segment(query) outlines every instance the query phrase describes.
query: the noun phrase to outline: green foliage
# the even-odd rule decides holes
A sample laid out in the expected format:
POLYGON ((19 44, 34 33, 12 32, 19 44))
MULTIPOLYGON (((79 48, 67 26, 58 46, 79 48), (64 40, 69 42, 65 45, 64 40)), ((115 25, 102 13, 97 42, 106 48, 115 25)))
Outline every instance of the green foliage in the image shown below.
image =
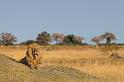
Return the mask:
POLYGON ((42 32, 39 34, 38 35, 36 39, 36 42, 41 45, 45 45, 49 44, 50 41, 51 43, 51 39, 50 34, 45 31, 43 32, 42 32))
POLYGON ((65 45, 66 44, 72 45, 73 43, 72 44, 72 39, 73 35, 69 35, 65 37, 63 41, 65 45))
POLYGON ((74 34, 70 34, 64 37, 66 38, 63 39, 63 43, 69 45, 82 45, 82 43, 83 45, 82 40, 84 40, 82 37, 73 35, 74 34))
POLYGON ((25 42, 21 42, 20 45, 28 45, 34 43, 36 43, 36 41, 32 40, 28 40, 25 42))

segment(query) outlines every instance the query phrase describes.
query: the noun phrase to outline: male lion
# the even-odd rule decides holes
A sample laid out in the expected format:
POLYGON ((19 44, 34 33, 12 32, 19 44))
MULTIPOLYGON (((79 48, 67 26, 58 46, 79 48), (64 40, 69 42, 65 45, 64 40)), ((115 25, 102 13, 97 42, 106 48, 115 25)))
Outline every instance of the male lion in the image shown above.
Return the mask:
POLYGON ((20 61, 23 63, 27 65, 32 69, 37 69, 38 68, 38 64, 41 64, 41 55, 39 47, 36 43, 34 43, 27 46, 26 56, 20 61))

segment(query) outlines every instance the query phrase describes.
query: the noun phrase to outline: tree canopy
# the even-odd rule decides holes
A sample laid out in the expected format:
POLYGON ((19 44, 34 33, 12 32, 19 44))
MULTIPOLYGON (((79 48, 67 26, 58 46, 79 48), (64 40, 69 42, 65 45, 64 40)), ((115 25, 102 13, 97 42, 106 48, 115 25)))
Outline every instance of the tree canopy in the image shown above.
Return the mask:
POLYGON ((11 45, 18 40, 17 39, 14 35, 13 35, 10 33, 1 33, 0 36, 0 43, 4 45, 11 45))
POLYGON ((49 44, 50 41, 51 43, 51 39, 50 34, 45 31, 43 32, 42 32, 39 34, 38 35, 36 39, 36 41, 38 44, 45 45, 49 44))

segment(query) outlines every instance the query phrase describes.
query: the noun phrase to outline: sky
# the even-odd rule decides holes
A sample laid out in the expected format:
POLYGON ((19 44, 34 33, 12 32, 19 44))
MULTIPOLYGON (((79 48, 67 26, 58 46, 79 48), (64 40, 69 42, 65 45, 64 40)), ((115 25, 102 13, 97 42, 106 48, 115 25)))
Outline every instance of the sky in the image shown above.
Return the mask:
POLYGON ((40 33, 44 31, 46 31, 51 34, 57 32, 65 34, 73 34, 81 36, 85 38, 85 42, 90 43, 90 39, 95 36, 103 34, 106 32, 111 32, 115 34, 117 38, 117 43, 124 43, 123 34, 124 36, 124 0, 0 0, 0 33, 7 32, 9 32, 18 37, 17 38, 18 42, 22 42, 31 39, 35 39, 36 38, 38 33, 40 33))

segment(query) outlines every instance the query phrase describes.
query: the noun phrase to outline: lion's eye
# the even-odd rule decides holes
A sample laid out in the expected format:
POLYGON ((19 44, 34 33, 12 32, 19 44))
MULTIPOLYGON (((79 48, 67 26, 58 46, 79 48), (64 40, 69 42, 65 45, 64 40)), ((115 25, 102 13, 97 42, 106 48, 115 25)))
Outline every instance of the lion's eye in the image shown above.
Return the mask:
POLYGON ((32 51, 35 51, 35 49, 32 49, 32 51))

